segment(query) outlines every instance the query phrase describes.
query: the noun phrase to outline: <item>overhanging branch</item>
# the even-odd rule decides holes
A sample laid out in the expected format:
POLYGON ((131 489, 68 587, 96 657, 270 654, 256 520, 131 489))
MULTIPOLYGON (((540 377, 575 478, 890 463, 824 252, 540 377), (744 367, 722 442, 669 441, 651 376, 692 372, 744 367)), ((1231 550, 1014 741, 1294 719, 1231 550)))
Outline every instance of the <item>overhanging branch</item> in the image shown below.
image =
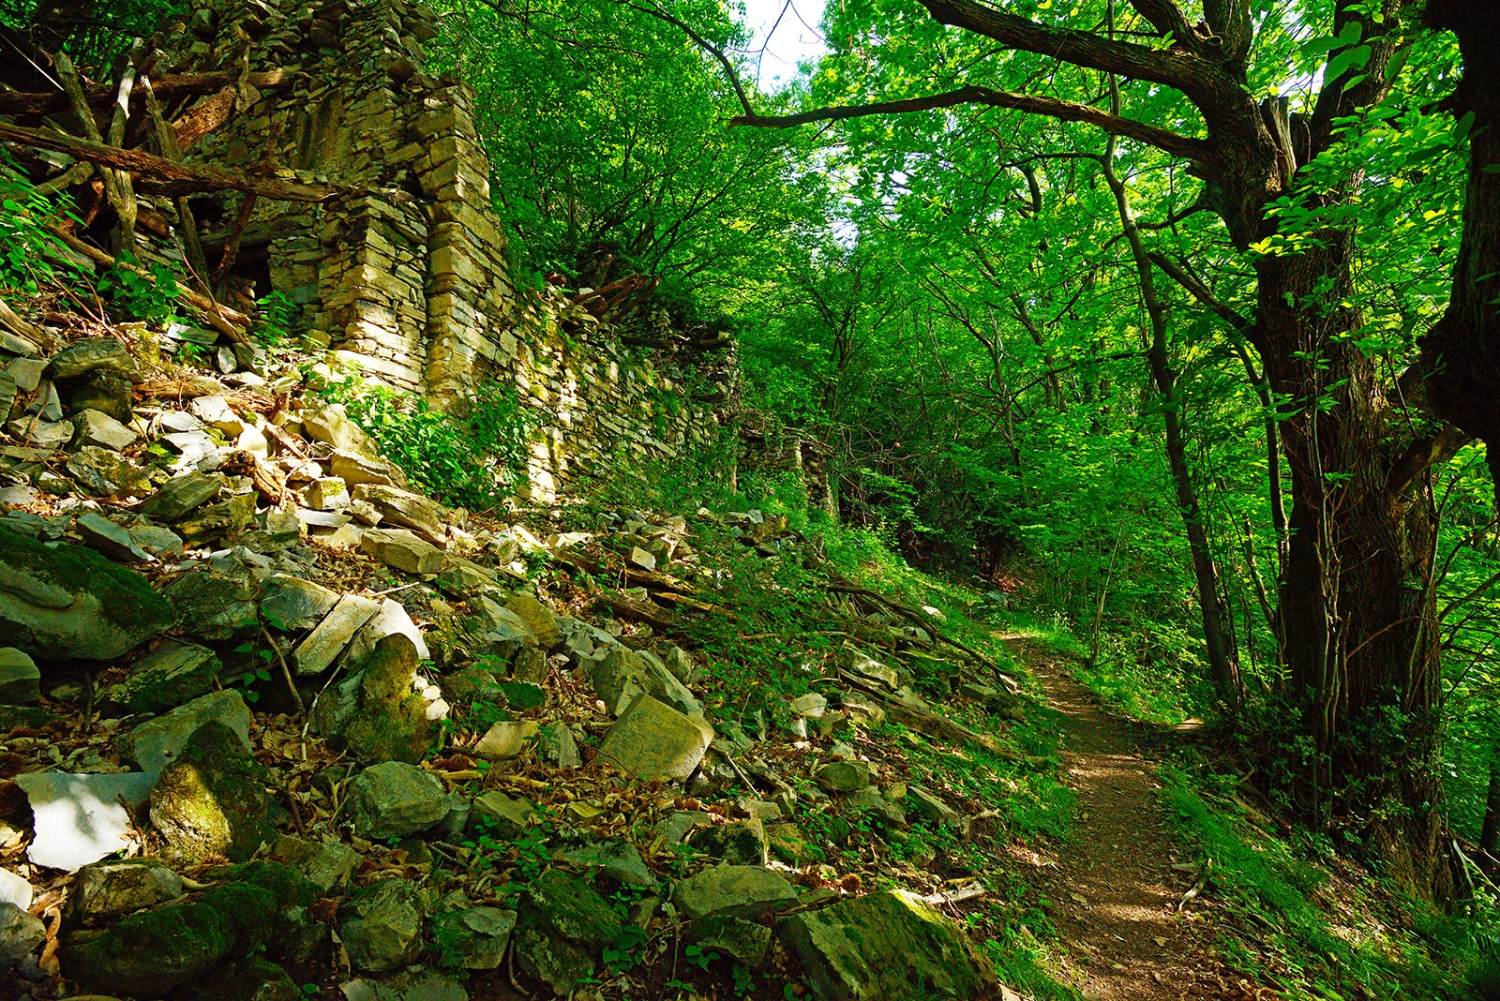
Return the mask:
POLYGON ((915 98, 858 105, 830 107, 787 115, 765 116, 751 112, 731 120, 731 125, 770 128, 788 128, 816 122, 845 120, 863 117, 931 110, 969 104, 975 104, 1021 111, 1067 121, 1076 121, 1094 125, 1111 134, 1136 140, 1195 163, 1202 163, 1209 153, 1209 144, 1162 128, 1111 114, 1085 104, 1032 95, 1020 94, 983 87, 970 86, 939 94, 915 98))
MULTIPOLYGON (((1181 91, 1201 105, 1212 92, 1213 63, 1181 51, 1159 50, 1138 44, 1108 39, 1089 32, 1048 26, 973 0, 917 0, 937 21, 991 38, 1008 47, 1058 59, 1077 66, 1159 83, 1181 91)), ((1156 2, 1145 6, 1159 8, 1163 4, 1156 2)))

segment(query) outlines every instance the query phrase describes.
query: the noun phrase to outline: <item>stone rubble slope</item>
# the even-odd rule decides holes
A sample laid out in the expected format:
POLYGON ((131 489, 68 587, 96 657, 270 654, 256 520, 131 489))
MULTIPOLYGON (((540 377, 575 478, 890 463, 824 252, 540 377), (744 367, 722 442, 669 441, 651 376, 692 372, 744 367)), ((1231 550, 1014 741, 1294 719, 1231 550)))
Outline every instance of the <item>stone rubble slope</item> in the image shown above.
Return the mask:
POLYGON ((221 353, 219 374, 167 366, 125 335, 79 340, 51 358, 0 352, 0 752, 7 764, 0 795, 0 980, 37 999, 65 989, 141 998, 398 998, 667 996, 669 978, 723 990, 732 973, 822 1000, 1013 996, 952 917, 983 892, 972 877, 929 858, 893 860, 915 825, 969 840, 996 833, 994 806, 913 771, 899 747, 871 735, 888 720, 901 723, 908 742, 1020 761, 1002 735, 968 727, 928 701, 937 692, 995 731, 1020 712, 1014 689, 976 663, 945 658, 927 629, 877 603, 829 593, 826 615, 848 638, 834 656, 797 668, 812 676, 801 694, 734 692, 694 631, 703 623, 735 621, 719 590, 731 560, 813 561, 807 541, 758 511, 661 515, 627 509, 595 513, 586 531, 538 530, 446 507, 420 493, 340 407, 317 401, 325 371, 254 351, 221 353))

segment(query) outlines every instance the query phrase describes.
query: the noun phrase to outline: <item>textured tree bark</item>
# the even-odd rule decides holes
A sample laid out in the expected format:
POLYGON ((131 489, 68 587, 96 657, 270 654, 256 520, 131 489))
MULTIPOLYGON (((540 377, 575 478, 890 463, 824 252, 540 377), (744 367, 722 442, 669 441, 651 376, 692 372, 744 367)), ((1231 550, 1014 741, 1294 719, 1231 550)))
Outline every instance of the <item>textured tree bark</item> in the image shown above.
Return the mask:
POLYGON ((1492 761, 1490 768, 1485 810, 1479 844, 1480 849, 1492 856, 1496 856, 1500 851, 1500 761, 1492 761))
MULTIPOLYGON (((1432 27, 1451 30, 1457 36, 1464 62, 1464 78, 1449 103, 1457 116, 1474 115, 1469 131, 1470 157, 1460 246, 1448 309, 1422 342, 1425 366, 1431 370, 1430 390, 1434 408, 1445 418, 1487 443, 1492 473, 1500 468, 1500 333, 1500 33, 1494 29, 1495 7, 1489 0, 1430 0, 1426 13, 1432 27)), ((1500 474, 1494 478, 1500 492, 1500 474)))

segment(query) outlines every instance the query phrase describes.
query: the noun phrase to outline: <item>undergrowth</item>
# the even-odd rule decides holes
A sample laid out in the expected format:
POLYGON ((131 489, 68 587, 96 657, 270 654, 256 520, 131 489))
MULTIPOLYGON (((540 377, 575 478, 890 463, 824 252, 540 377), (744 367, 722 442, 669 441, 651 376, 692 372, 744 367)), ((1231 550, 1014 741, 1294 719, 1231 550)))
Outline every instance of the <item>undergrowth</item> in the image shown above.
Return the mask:
MULTIPOLYGON (((1235 781, 1223 776, 1197 776, 1178 763, 1160 768, 1164 799, 1185 838, 1211 867, 1209 891, 1229 904, 1229 916, 1219 922, 1224 934, 1220 952, 1232 967, 1296 1001, 1338 1001, 1345 998, 1401 998, 1416 1001, 1486 1001, 1500 995, 1480 987, 1485 967, 1484 944, 1477 930, 1493 921, 1468 921, 1439 915, 1386 882, 1337 859, 1326 840, 1299 831, 1285 837, 1256 825, 1233 796, 1235 781)), ((1493 914, 1492 901, 1481 907, 1493 914)))
POLYGON ((493 509, 525 482, 529 435, 536 421, 521 405, 514 387, 489 381, 480 383, 476 397, 447 411, 432 407, 426 400, 355 376, 331 382, 320 394, 327 401, 343 404, 349 417, 377 442, 382 456, 393 462, 430 495, 446 503, 476 510, 493 509))

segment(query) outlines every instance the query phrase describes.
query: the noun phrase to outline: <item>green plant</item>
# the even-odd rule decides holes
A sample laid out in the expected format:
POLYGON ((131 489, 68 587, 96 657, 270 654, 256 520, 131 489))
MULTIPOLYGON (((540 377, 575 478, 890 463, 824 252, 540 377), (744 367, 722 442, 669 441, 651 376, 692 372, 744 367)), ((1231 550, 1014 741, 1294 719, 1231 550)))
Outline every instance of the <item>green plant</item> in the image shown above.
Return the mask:
POLYGON ((65 196, 49 196, 39 191, 15 165, 8 152, 0 149, 0 287, 31 293, 38 292, 38 282, 54 279, 57 273, 52 262, 68 260, 57 253, 60 242, 47 228, 44 220, 67 212, 72 202, 65 196))
POLYGON ((161 262, 153 262, 144 270, 137 267, 129 258, 122 256, 120 263, 100 275, 97 286, 99 293, 131 318, 154 324, 162 323, 174 317, 180 290, 172 270, 161 262))
POLYGON ((603 950, 602 959, 605 966, 613 974, 620 974, 634 967, 640 961, 636 951, 649 940, 648 933, 639 927, 624 925, 615 940, 603 950))
POLYGON ((291 338, 300 313, 299 307, 284 292, 272 291, 255 302, 258 308, 251 334, 263 345, 272 348, 279 346, 291 338))
POLYGON ((258 685, 271 680, 270 666, 276 657, 272 650, 261 647, 257 641, 246 641, 234 648, 233 652, 250 658, 252 665, 231 680, 232 687, 238 688, 246 702, 254 703, 259 701, 261 694, 258 690, 258 685))
POLYGON ((438 499, 474 509, 491 509, 515 487, 525 482, 529 438, 535 423, 513 387, 489 381, 480 384, 475 397, 447 411, 437 410, 424 399, 352 376, 332 383, 321 394, 324 399, 343 404, 350 418, 377 441, 382 455, 398 465, 417 483, 438 499))

